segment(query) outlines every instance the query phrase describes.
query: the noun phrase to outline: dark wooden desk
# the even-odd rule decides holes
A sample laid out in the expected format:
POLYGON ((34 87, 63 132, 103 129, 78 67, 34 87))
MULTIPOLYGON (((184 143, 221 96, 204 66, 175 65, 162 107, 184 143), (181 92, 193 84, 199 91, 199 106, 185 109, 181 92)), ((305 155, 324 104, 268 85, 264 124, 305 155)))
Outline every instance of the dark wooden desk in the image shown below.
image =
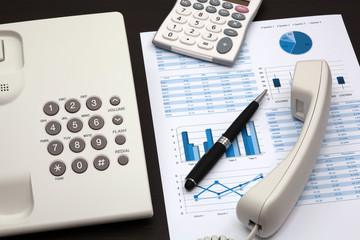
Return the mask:
MULTIPOLYGON (((154 210, 154 218, 121 223, 116 223, 71 229, 4 238, 10 240, 29 239, 46 240, 44 239, 61 240, 98 239, 105 240, 114 239, 118 240, 127 239, 154 239, 158 240, 169 239, 158 161, 157 156, 150 108, 139 34, 140 32, 156 30, 171 9, 176 0, 166 0, 60 0, 0 0, 0 24, 5 23, 65 16, 113 11, 120 11, 125 18, 137 94, 144 141, 154 210)), ((360 6, 359 0, 348 0, 344 1, 334 0, 264 0, 255 20, 265 20, 281 18, 307 16, 327 14, 342 14, 351 40, 357 56, 360 56, 360 6)))

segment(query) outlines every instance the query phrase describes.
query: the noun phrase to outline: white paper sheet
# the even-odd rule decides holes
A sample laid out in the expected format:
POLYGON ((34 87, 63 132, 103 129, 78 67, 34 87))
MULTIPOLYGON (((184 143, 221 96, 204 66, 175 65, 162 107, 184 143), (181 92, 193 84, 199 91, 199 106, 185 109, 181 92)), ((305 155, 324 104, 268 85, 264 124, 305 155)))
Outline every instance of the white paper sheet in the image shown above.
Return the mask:
POLYGON ((250 233, 238 220, 235 214, 236 203, 246 190, 258 182, 280 161, 284 159, 294 145, 301 130, 302 124, 291 117, 289 107, 290 89, 295 63, 300 60, 325 59, 329 64, 332 72, 333 86, 331 111, 323 145, 315 168, 303 193, 294 209, 285 223, 271 239, 291 240, 298 239, 356 239, 360 225, 357 216, 360 210, 360 69, 341 16, 337 15, 319 16, 253 22, 249 30, 236 65, 230 68, 182 56, 156 48, 151 43, 154 32, 142 33, 141 37, 158 153, 170 234, 172 240, 187 240, 214 235, 225 235, 237 240, 243 239, 250 233), (246 129, 233 144, 233 149, 224 156, 194 191, 188 192, 184 189, 184 179, 211 141, 215 141, 238 115, 263 89, 268 89, 268 94, 246 129), (281 47, 286 39, 290 39, 290 46, 281 47))

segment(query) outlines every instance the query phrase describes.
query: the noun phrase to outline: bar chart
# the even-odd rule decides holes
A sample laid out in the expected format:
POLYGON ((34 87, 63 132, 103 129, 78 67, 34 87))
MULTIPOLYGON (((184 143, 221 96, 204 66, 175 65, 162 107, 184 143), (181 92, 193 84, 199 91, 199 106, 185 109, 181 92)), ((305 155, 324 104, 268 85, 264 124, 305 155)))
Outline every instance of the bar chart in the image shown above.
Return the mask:
MULTIPOLYGON (((283 65, 285 66, 268 67, 264 69, 264 78, 267 79, 268 89, 269 87, 269 93, 272 99, 282 99, 290 97, 291 90, 291 86, 295 69, 295 65, 283 65)), ((348 83, 348 78, 345 67, 342 61, 334 60, 336 61, 328 61, 329 66, 331 71, 333 83, 333 87, 332 91, 334 95, 339 93, 343 94, 347 92, 352 92, 351 87, 348 83)))
MULTIPOLYGON (((177 132, 180 154, 182 162, 198 161, 204 153, 210 149, 226 129, 229 123, 225 124, 218 124, 212 125, 210 129, 205 127, 200 132, 198 126, 181 127, 177 129, 177 132)), ((228 158, 257 155, 262 154, 258 135, 254 121, 249 121, 246 127, 241 132, 237 138, 232 142, 230 146, 225 153, 225 157, 228 158)))

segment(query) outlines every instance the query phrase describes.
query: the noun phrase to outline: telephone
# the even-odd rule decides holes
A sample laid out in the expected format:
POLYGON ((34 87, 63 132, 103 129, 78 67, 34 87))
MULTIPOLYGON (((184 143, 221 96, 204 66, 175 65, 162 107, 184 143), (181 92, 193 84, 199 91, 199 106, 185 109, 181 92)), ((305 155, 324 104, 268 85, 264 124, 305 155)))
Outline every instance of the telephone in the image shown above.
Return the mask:
POLYGON ((312 170, 320 150, 327 123, 329 113, 331 97, 331 88, 332 84, 331 75, 328 65, 325 60, 316 60, 312 61, 299 61, 296 65, 294 76, 291 89, 291 110, 292 116, 304 122, 302 131, 293 149, 284 160, 261 181, 247 192, 239 201, 237 205, 236 212, 240 221, 252 230, 250 236, 257 235, 262 238, 266 238, 272 235, 278 230, 293 208, 302 192, 312 170))
MULTIPOLYGON (((292 210, 301 194, 303 190, 316 161, 320 149, 327 124, 330 106, 332 81, 330 69, 326 61, 322 60, 297 61, 291 89, 291 112, 293 117, 304 122, 302 130, 295 146, 285 159, 262 180, 242 196, 238 202, 236 209, 237 216, 240 221, 252 230, 246 240, 252 239, 256 234, 262 238, 267 238, 274 234, 280 227, 292 210)), ((224 236, 215 236, 200 238, 197 240, 233 240, 224 236)))
POLYGON ((0 201, 0 237, 10 235, 86 225, 151 217, 153 213, 135 92, 124 22, 121 13, 108 13, 87 15, 5 24, 0 26, 0 201))

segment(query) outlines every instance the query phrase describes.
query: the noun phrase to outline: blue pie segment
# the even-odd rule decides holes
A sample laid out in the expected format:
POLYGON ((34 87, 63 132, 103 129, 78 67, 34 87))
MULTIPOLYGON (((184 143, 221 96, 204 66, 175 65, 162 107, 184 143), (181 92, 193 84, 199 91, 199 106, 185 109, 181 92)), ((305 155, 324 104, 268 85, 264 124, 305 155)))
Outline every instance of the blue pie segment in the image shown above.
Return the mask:
POLYGON ((312 45, 312 39, 306 34, 302 32, 297 31, 294 31, 286 33, 281 37, 279 42, 281 47, 284 51, 288 53, 297 55, 306 53, 307 52, 311 49, 312 45))

